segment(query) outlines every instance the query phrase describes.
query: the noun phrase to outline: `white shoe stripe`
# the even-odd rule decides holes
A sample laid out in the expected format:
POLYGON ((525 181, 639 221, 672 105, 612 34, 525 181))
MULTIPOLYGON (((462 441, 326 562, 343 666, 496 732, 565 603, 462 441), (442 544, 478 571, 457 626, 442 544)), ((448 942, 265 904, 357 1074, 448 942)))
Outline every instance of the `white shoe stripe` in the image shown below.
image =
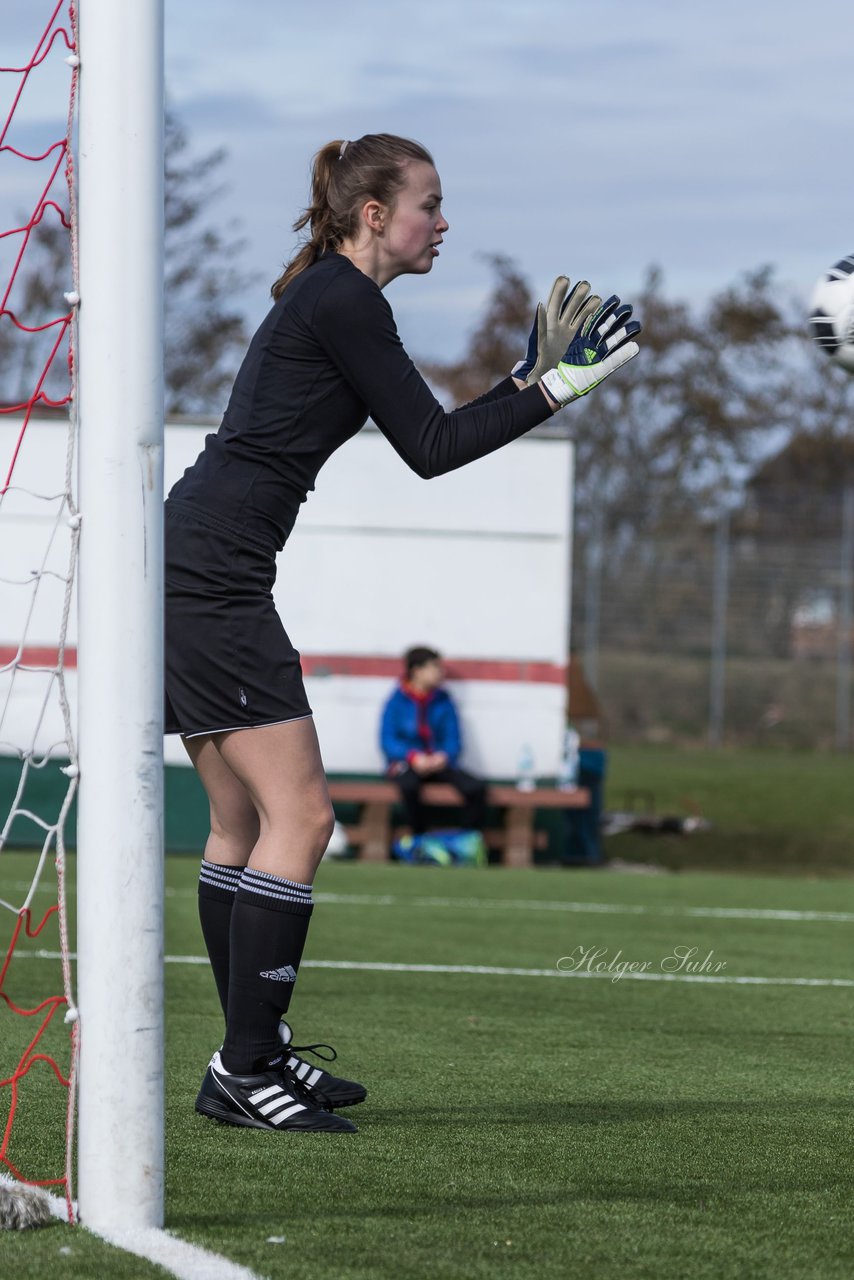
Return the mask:
POLYGON ((270 1122, 276 1126, 286 1119, 299 1112, 307 1109, 302 1103, 295 1103, 277 1114, 269 1116, 270 1122))
POLYGON ((310 1063, 302 1062, 296 1073, 300 1080, 304 1079, 311 1069, 310 1063))
POLYGON ((315 1085, 323 1073, 322 1069, 316 1068, 311 1075, 305 1082, 306 1086, 310 1088, 315 1085))
POLYGON ((283 1092, 282 1087, 277 1084, 266 1087, 251 1096, 251 1101, 256 1105, 261 1102, 283 1092))
POLYGON ((300 1059, 294 1055, 292 1055, 288 1060, 286 1065, 288 1069, 294 1071, 300 1063, 300 1059))
POLYGON ((279 1108, 294 1101, 293 1097, 288 1094, 280 1094, 272 1100, 265 1103, 257 1108, 262 1115, 268 1116, 279 1108))

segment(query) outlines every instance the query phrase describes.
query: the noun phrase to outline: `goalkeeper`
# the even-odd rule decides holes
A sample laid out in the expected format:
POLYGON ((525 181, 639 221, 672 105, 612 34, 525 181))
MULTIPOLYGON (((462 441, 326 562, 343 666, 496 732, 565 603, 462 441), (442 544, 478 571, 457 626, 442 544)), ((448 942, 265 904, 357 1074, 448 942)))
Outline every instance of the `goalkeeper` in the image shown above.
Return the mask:
POLYGON ((558 278, 547 306, 538 308, 525 357, 501 383, 469 405, 446 413, 405 353, 383 290, 395 277, 431 271, 447 229, 438 174, 429 153, 420 144, 384 133, 324 146, 314 158, 310 205, 294 226, 309 236, 273 286, 273 306, 253 338, 237 376, 221 426, 170 492, 166 504, 166 730, 180 734, 210 800, 210 829, 198 882, 201 924, 225 1018, 225 1041, 212 1058, 195 1104, 200 1113, 236 1125, 281 1131, 355 1131, 338 1109, 363 1101, 367 1090, 302 1058, 284 1016, 288 1011, 313 910, 312 881, 332 831, 333 815, 312 715, 303 685, 299 657, 272 604, 277 558, 324 461, 371 418, 407 465, 425 480, 474 461, 520 437, 595 386, 638 353, 630 307, 590 296, 589 286, 558 278))

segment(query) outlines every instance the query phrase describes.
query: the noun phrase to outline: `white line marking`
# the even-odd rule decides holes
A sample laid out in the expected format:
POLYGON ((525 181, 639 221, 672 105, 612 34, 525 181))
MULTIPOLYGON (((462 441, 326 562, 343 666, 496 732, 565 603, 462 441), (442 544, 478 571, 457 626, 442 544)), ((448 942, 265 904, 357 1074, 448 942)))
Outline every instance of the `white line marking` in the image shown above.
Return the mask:
MULTIPOLYGON (((523 968, 477 965, 446 965, 422 963, 304 960, 301 966, 305 968, 383 972, 449 974, 465 974, 482 976, 572 978, 605 978, 614 982, 614 971, 598 972, 559 970, 555 968, 523 968)), ((791 986, 800 987, 837 987, 854 988, 854 978, 816 978, 681 974, 636 972, 620 974, 619 980, 686 982, 732 985, 791 986)), ((208 966, 210 962, 206 956, 178 955, 165 955, 164 963, 197 966, 208 966)), ((22 958, 57 960, 61 957, 58 952, 17 950, 15 954, 22 958)), ((71 953, 70 959, 76 959, 76 955, 71 953)))
MULTIPOLYGON (((673 906, 565 901, 487 898, 460 898, 393 895, 343 894, 316 891, 313 895, 315 904, 366 906, 412 906, 422 908, 442 908, 517 910, 579 913, 701 918, 833 922, 854 923, 854 912, 830 912, 814 910, 673 906)), ((164 893, 167 898, 196 898, 197 888, 167 888, 164 893)), ((12 882, 7 889, 29 890, 30 882, 12 882)), ((49 885, 39 887, 39 892, 56 892, 49 885)))
MULTIPOLYGON (((58 1197, 50 1193, 47 1193, 50 1211, 52 1216, 63 1222, 68 1223, 68 1206, 66 1200, 58 1197)), ((77 1202, 73 1200, 72 1204, 75 1220, 77 1216, 77 1202)))
POLYGON ((820 921, 854 923, 854 913, 766 909, 711 907, 677 907, 566 901, 478 898, 409 897, 390 895, 348 895, 317 892, 313 895, 315 903, 339 905, 409 906, 446 908, 523 910, 557 912, 703 918, 722 918, 762 920, 820 921))
MULTIPOLYGON (((177 1238, 167 1231, 155 1228, 119 1228, 108 1230, 95 1230, 83 1223, 83 1229, 120 1249, 158 1265, 180 1280, 261 1280, 258 1274, 226 1258, 177 1238)), ((67 1224, 68 1214, 66 1201, 47 1192, 51 1215, 67 1224)), ((73 1203, 75 1220, 77 1216, 77 1203, 73 1203)))
POLYGON ((261 1280, 258 1274, 226 1258, 179 1239, 166 1231, 153 1228, 128 1229, 92 1232, 112 1245, 162 1267, 180 1280, 261 1280))
MULTIPOLYGON (((528 969, 492 966, 413 964, 378 962, 302 961, 306 967, 329 969, 345 969, 398 972, 454 973, 494 976, 554 977, 563 978, 598 978, 615 981, 615 972, 578 972, 554 969, 528 969)), ((726 984, 840 987, 854 987, 854 979, 822 978, 772 978, 757 976, 731 976, 627 972, 619 980, 633 980, 687 982, 726 984)))

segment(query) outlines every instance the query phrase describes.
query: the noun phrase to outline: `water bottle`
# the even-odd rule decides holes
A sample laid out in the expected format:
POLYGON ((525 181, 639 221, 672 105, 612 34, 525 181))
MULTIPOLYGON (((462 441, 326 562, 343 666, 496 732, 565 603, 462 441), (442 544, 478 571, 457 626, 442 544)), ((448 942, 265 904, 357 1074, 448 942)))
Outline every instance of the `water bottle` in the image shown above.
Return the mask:
POLYGON ((568 726, 565 733, 562 759, 557 784, 559 790, 568 791, 577 789, 579 778, 580 748, 580 737, 578 733, 572 726, 568 726))
POLYGON ((535 762, 532 748, 527 743, 522 746, 518 759, 516 788, 522 791, 529 792, 536 789, 535 762))

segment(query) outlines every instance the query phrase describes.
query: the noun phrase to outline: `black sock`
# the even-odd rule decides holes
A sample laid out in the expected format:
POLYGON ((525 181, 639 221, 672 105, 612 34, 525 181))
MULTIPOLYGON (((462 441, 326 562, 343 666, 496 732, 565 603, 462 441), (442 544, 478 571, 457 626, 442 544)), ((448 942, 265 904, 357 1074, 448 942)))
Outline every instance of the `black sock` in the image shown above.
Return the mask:
POLYGON ((251 1073, 264 1060, 274 1056, 282 1049, 278 1028, 281 1017, 288 1009, 305 942, 312 911, 311 887, 265 873, 245 868, 235 898, 231 916, 230 957, 226 1034, 221 1056, 226 1072, 251 1073))
POLYGON ((203 859, 201 866, 198 890, 199 918, 223 1013, 227 1013, 227 1004, 229 973, 229 940, 231 915, 236 891, 243 871, 243 867, 215 864, 203 859))

